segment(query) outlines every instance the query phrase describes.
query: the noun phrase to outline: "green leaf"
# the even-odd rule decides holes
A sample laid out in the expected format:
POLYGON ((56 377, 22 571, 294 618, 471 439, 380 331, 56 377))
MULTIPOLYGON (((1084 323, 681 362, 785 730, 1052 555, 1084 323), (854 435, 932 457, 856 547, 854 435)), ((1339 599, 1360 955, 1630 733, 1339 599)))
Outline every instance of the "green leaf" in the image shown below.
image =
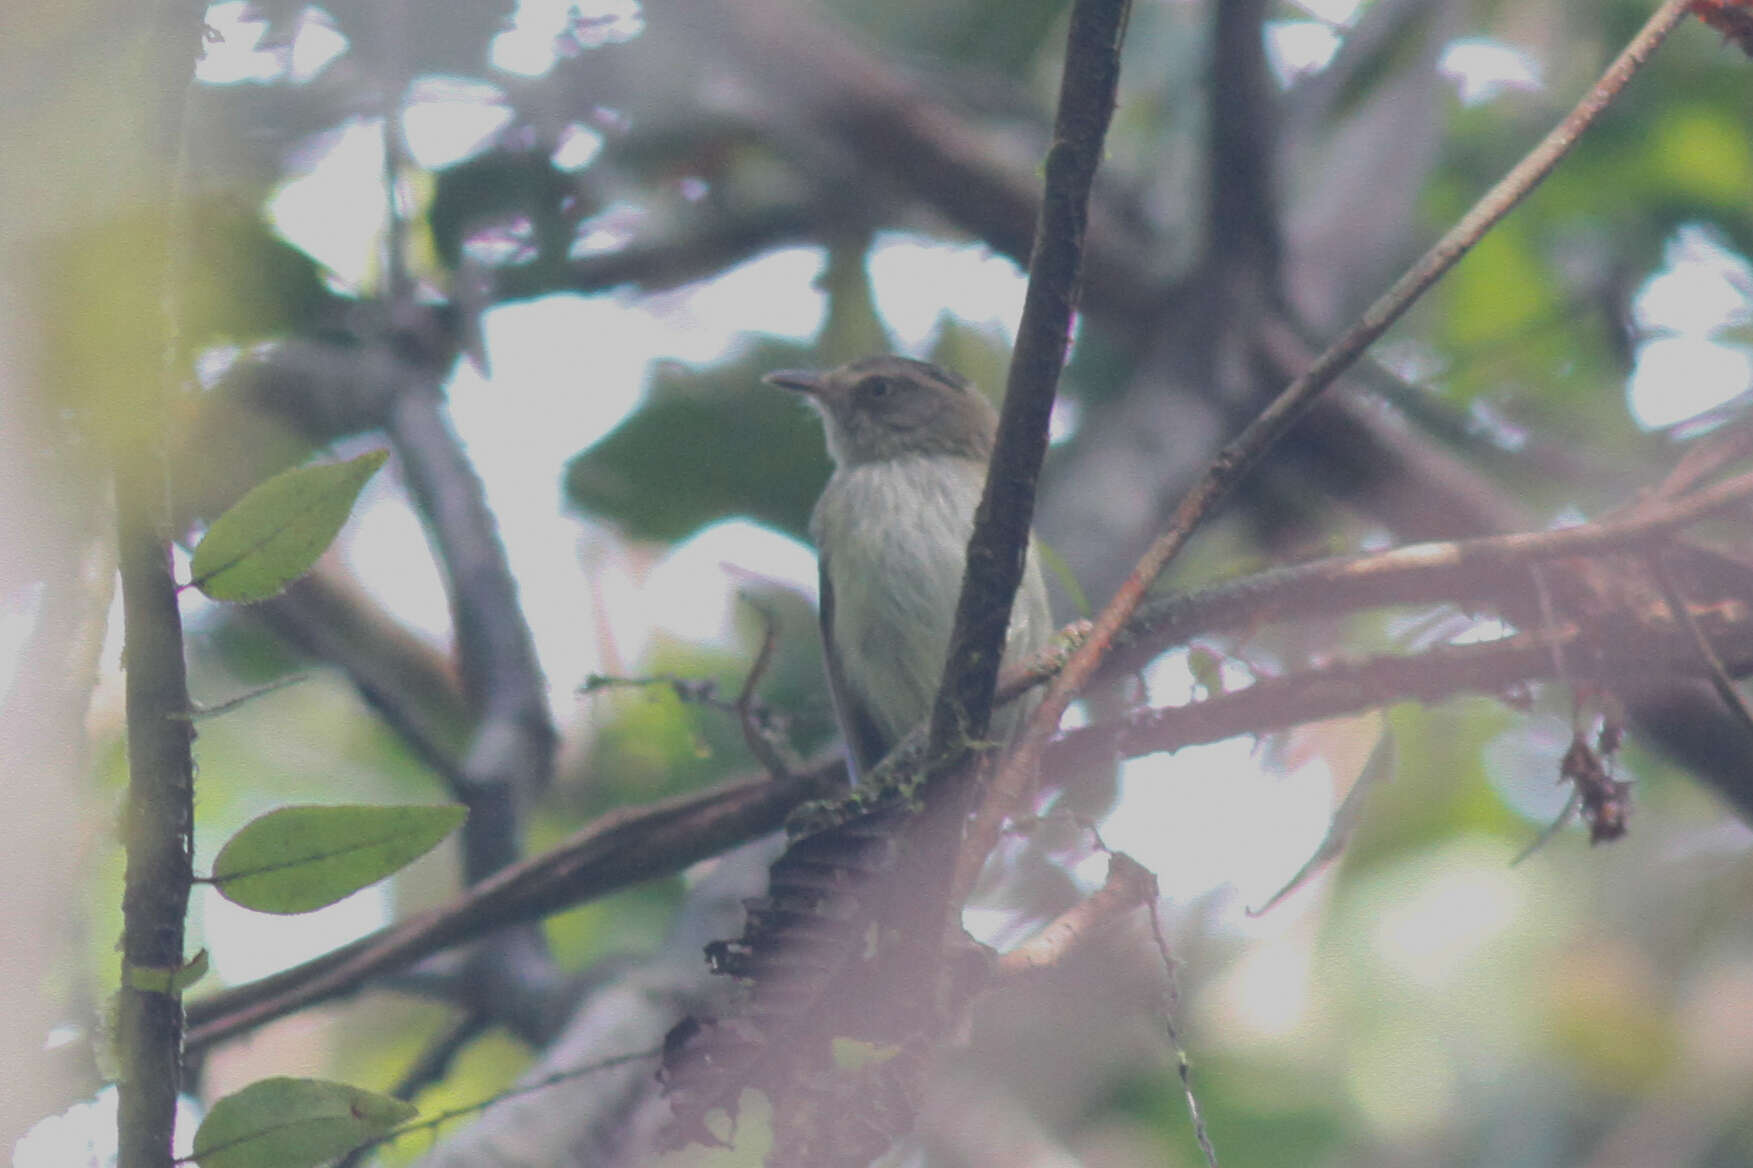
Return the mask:
POLYGON ((210 880, 228 900, 258 911, 285 914, 308 912, 334 902, 393 873, 433 848, 464 821, 467 809, 459 805, 369 806, 288 806, 263 815, 242 828, 220 849, 210 880))
POLYGON ((344 525, 362 487, 388 458, 388 451, 376 450, 347 462, 298 468, 279 474, 254 488, 213 523, 197 547, 192 563, 193 584, 211 599, 248 603, 273 597, 310 568, 344 525))
POLYGON ((196 1132, 191 1155, 202 1168, 298 1168, 320 1164, 386 1134, 418 1113, 416 1108, 402 1100, 325 1080, 278 1077, 259 1081, 217 1101, 196 1132))

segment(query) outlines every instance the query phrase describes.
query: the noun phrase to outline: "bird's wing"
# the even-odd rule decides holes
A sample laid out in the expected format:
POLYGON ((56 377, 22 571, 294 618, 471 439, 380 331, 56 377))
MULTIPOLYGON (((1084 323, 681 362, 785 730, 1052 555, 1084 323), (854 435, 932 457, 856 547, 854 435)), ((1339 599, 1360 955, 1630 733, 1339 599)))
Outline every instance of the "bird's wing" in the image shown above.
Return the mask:
POLYGON ((849 762, 855 782, 875 768, 891 746, 858 693, 849 685, 839 656, 834 647, 834 596, 827 556, 822 554, 819 563, 819 610, 821 634, 831 697, 836 719, 848 748, 849 762))

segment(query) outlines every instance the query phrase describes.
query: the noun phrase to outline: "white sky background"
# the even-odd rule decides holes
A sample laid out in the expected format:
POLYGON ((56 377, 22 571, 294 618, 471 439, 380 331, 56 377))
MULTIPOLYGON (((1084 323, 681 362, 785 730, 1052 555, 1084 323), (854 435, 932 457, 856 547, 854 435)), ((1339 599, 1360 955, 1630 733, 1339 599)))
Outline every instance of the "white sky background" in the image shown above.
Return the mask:
MULTIPOLYGON (((657 297, 559 295, 495 308, 483 319, 490 376, 463 361, 448 386, 451 418, 483 480, 510 557, 563 727, 590 715, 573 688, 603 664, 594 631, 602 620, 630 663, 659 631, 705 642, 726 641, 737 572, 815 588, 811 550, 744 520, 717 524, 647 564, 612 531, 562 510, 561 479, 566 461, 613 429, 640 402, 651 360, 713 363, 757 331, 806 340, 820 327, 825 304, 812 284, 823 260, 817 249, 793 248, 762 257, 705 284, 657 297)), ((1128 763, 1107 839, 1159 873, 1166 896, 1182 903, 1229 885, 1223 920, 1258 937, 1283 936, 1312 901, 1302 893, 1262 921, 1244 921, 1241 906, 1263 900, 1318 846, 1334 804, 1334 778, 1318 758, 1288 777, 1264 772, 1247 743, 1226 743, 1128 763)), ((1627 389, 1631 411, 1646 428, 1672 425, 1726 402, 1753 385, 1753 351, 1720 335, 1753 320, 1753 275, 1747 262, 1701 226, 1678 232, 1636 300, 1639 361, 1627 389)), ((339 287, 370 288, 384 229, 381 124, 358 119, 311 146, 304 170, 275 196, 269 212, 284 236, 330 268, 339 287)), ((881 241, 869 264, 880 310, 905 347, 919 353, 943 310, 1015 333, 1023 280, 1012 263, 975 247, 948 247, 893 235, 881 241)), ((447 636, 447 606, 422 533, 388 476, 378 476, 344 538, 344 553, 363 581, 402 619, 435 637, 447 636)), ((218 972, 231 981, 297 961, 381 920, 387 897, 335 905, 336 918, 299 941, 283 922, 240 913, 208 917, 207 934, 218 972)), ((225 38, 209 47, 199 78, 210 84, 246 83, 283 74, 308 80, 347 49, 319 10, 307 17, 286 59, 252 49, 260 33, 236 2, 214 5, 207 19, 225 38)), ((509 115, 488 89, 429 78, 419 84, 406 121, 410 152, 423 166, 443 165, 483 146, 509 115)), ((1444 63, 1464 102, 1542 86, 1540 65, 1514 46, 1469 39, 1451 46, 1444 63)), ((1355 0, 1307 0, 1307 18, 1280 21, 1270 29, 1269 51, 1282 79, 1326 64, 1355 0)), ((496 41, 493 63, 509 75, 538 76, 550 66, 573 5, 562 0, 521 0, 515 25, 496 41)), ((1275 976, 1252 964, 1229 1005, 1276 1027, 1307 955, 1299 952, 1275 976)), ((0 684, 10 680, 17 651, 35 615, 0 608, 0 684)), ((591 27, 603 38, 636 33, 637 7, 605 1, 615 20, 591 27)), ((1156 700, 1188 679, 1184 661, 1174 658, 1156 670, 1156 700)), ((568 166, 585 165, 597 145, 587 130, 566 145, 568 166)), ((1018 922, 983 917, 970 921, 989 935, 1008 935, 1018 922)), ((1469 929, 1464 913, 1443 919, 1445 944, 1469 929)), ((19 1165, 81 1162, 20 1156, 19 1165)), ((1480 916, 1479 929, 1498 928, 1496 910, 1480 916)), ((1079 876, 1099 883, 1100 868, 1085 866, 1079 876)))

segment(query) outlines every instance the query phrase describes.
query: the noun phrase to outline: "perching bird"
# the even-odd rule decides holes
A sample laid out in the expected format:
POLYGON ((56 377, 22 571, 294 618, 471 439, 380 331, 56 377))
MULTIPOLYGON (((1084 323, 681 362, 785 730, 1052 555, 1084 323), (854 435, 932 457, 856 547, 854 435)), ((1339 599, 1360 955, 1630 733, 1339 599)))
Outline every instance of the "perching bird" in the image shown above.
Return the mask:
MULTIPOLYGON (((946 659, 973 521, 994 439, 998 415, 989 401, 964 378, 929 363, 891 355, 857 360, 825 374, 783 370, 766 375, 765 382, 805 394, 821 416, 835 470, 814 509, 809 528, 818 549, 821 626, 833 705, 849 751, 855 778, 867 774, 910 731, 928 717, 946 659)), ((1012 613, 1003 663, 1012 665, 1045 646, 1054 632, 1037 556, 1030 551, 1012 613)), ((1021 702, 994 716, 992 738, 1003 742, 1017 726, 1027 703, 1021 702)))

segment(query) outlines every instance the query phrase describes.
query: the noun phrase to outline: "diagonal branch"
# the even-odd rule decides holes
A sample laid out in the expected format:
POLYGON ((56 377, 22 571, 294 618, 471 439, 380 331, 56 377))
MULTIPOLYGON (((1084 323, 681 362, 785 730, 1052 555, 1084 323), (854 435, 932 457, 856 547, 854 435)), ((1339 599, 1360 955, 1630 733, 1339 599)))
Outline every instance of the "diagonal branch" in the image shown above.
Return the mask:
POLYGON ((366 979, 410 964, 440 950, 509 925, 526 923, 622 887, 678 872, 690 864, 777 829, 797 803, 844 787, 843 771, 827 764, 780 782, 764 778, 733 781, 705 791, 601 816, 551 852, 500 870, 474 886, 450 904, 403 921, 282 973, 202 999, 190 1005, 188 1047, 195 1050, 302 1008, 357 989, 366 979))

